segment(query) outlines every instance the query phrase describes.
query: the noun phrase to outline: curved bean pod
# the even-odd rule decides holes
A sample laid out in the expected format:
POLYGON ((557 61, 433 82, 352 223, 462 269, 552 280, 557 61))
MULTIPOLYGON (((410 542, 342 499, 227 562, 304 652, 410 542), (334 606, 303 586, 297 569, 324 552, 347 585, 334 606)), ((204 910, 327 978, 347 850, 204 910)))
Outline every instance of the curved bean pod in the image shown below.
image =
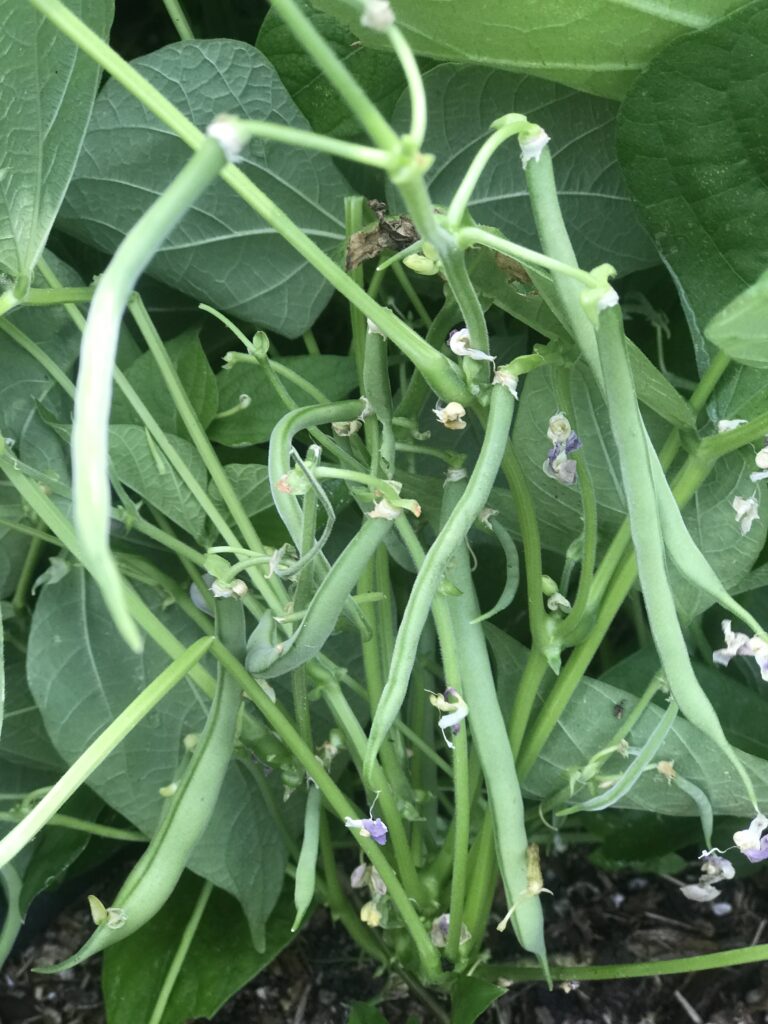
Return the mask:
POLYGON ((347 601, 371 557, 393 524, 387 520, 367 518, 361 528, 337 559, 319 586, 298 629, 285 641, 272 643, 272 616, 267 612, 248 640, 246 660, 246 667, 252 675, 267 679, 282 675, 300 666, 318 654, 331 634, 347 601))
POLYGON ((305 810, 303 840, 297 865, 294 888, 294 904, 297 912, 290 931, 295 932, 299 926, 314 897, 316 885, 316 871, 319 847, 320 831, 320 818, 322 803, 321 791, 315 786, 310 786, 305 810))
MULTIPOLYGON (((232 754, 241 699, 240 686, 219 666, 216 691, 204 730, 193 753, 190 763, 151 842, 115 897, 113 908, 122 912, 124 923, 117 928, 101 923, 79 951, 59 964, 34 969, 39 973, 54 973, 76 966, 95 954, 131 935, 158 913, 174 890, 191 854, 211 818, 232 754)), ((216 602, 216 627, 219 638, 238 659, 243 658, 245 625, 243 606, 235 598, 228 598, 216 602)))

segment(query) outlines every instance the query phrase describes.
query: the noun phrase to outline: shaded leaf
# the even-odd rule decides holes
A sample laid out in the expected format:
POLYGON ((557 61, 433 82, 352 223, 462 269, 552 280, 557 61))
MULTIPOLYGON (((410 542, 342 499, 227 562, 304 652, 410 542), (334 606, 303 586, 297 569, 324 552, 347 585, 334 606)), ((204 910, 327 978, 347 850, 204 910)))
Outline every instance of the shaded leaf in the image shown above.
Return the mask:
MULTIPOLYGON (((149 640, 142 655, 132 653, 121 643, 96 587, 77 567, 57 584, 44 586, 34 611, 28 649, 28 682, 54 746, 67 763, 71 763, 136 695, 169 664, 169 659, 149 640)), ((264 925, 279 895, 285 860, 283 844, 248 767, 235 761, 229 767, 214 814, 189 863, 190 869, 236 897, 244 908, 255 943, 262 942, 264 925)), ((159 790, 178 776, 183 756, 183 737, 202 730, 207 702, 187 681, 181 683, 151 712, 90 777, 89 786, 111 806, 148 836, 155 830, 164 804, 159 790)), ((198 636, 197 627, 176 606, 163 607, 163 595, 145 590, 143 595, 151 609, 182 643, 189 644, 198 636)), ((100 892, 106 906, 114 892, 100 892)))
POLYGON ((451 1024, 471 1024, 507 990, 472 975, 462 975, 456 979, 451 988, 451 1024))
MULTIPOLYGON (((1 0, 0 5, 0 108, 3 112, 3 169, 0 175, 0 269, 17 278, 30 279, 67 188, 77 160, 101 74, 99 66, 37 10, 22 0, 1 0)), ((68 8, 103 38, 107 38, 113 14, 113 0, 72 0, 68 8)))
POLYGON ((768 332, 765 327, 768 317, 768 271, 750 287, 741 293, 714 317, 705 329, 705 336, 733 360, 763 369, 768 368, 768 332))
MULTIPOLYGON (((664 3, 628 2, 621 0, 568 0, 567 6, 558 0, 486 0, 481 4, 469 4, 461 0, 400 0, 394 4, 398 24, 417 53, 446 60, 487 64, 559 81, 588 92, 615 97, 622 96, 640 69, 670 40, 690 30, 703 27, 739 5, 739 0, 676 0, 664 3)), ((359 7, 354 0, 316 0, 317 6, 339 18, 372 46, 385 47, 386 43, 379 34, 359 29, 359 7)))
POLYGON ((764 105, 764 72, 768 51, 768 7, 761 1, 750 4, 706 30, 683 37, 660 53, 632 88, 620 111, 618 149, 627 182, 648 228, 670 266, 699 329, 757 278, 768 264, 768 183, 754 169, 764 165, 768 138, 768 125, 761 113, 764 105))
MULTIPOLYGON (((250 406, 231 416, 213 421, 210 431, 211 438, 220 444, 237 447, 266 441, 277 422, 288 411, 259 366, 246 363, 237 363, 230 369, 221 371, 217 376, 220 410, 224 411, 235 406, 243 394, 250 398, 250 406)), ((332 401, 345 397, 356 386, 356 374, 353 360, 348 357, 328 355, 305 355, 282 358, 280 362, 301 376, 332 401)), ((287 383, 288 390, 297 402, 313 404, 314 400, 293 384, 287 383)))
MULTIPOLYGON (((525 114, 534 122, 541 123, 549 135, 561 208, 581 264, 589 267, 608 261, 622 273, 656 264, 658 257, 628 198, 618 166, 615 148, 615 120, 618 107, 611 101, 591 97, 556 84, 506 72, 450 64, 434 68, 423 77, 431 116, 423 150, 436 158, 425 176, 435 203, 447 205, 495 119, 512 111, 525 114)), ((497 228, 517 243, 540 249, 516 139, 511 139, 491 158, 467 208, 476 222, 497 228)), ((409 107, 407 94, 402 96, 395 110, 393 124, 402 131, 407 130, 409 107)), ((388 200, 392 210, 401 209, 401 202, 393 186, 389 185, 388 200)))
MULTIPOLYGON (((299 335, 310 326, 331 295, 331 287, 270 227, 220 180, 209 188, 165 242, 149 266, 149 273, 159 280, 245 320, 290 336, 299 335)), ((98 97, 82 153, 58 223, 65 230, 107 252, 113 252, 120 240, 188 159, 188 148, 114 80, 109 80, 98 97)), ((255 48, 233 39, 178 42, 134 61, 132 65, 201 128, 223 112, 249 119, 269 119, 299 128, 309 127, 268 62, 255 48)), ((326 252, 333 252, 343 240, 343 199, 349 188, 331 159, 323 154, 255 140, 246 148, 240 168, 326 252)))
MULTIPOLYGON (((264 969, 290 940, 290 903, 283 897, 269 919, 266 950, 257 954, 252 945, 245 917, 235 901, 220 889, 213 889, 172 989, 166 1008, 158 1024, 184 1024, 192 1018, 212 1018, 224 1002, 264 969)), ((140 932, 111 947, 105 954, 102 981, 109 1024, 129 1024, 150 1020, 159 994, 201 891, 200 880, 186 872, 166 906, 140 932)))

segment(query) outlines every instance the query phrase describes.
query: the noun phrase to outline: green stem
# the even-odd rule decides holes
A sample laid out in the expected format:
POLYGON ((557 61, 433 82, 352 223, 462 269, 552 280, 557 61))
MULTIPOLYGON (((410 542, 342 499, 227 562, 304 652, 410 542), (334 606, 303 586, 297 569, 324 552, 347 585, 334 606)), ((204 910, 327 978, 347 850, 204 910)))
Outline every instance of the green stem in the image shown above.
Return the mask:
POLYGON ((190 25, 182 8, 179 0, 163 0, 164 5, 169 16, 181 40, 193 40, 195 37, 190 25))
POLYGON ((5 964, 10 955, 18 935, 24 922, 24 916, 21 912, 20 905, 20 900, 22 889, 22 877, 13 865, 7 864, 0 871, 0 885, 4 891, 6 904, 4 918, 0 932, 0 967, 5 964))
POLYGON ((94 294, 94 287, 63 287, 59 288, 41 288, 31 289, 24 297, 22 305, 32 307, 55 306, 72 302, 79 303, 90 302, 94 294))
MULTIPOLYGON (((125 842, 147 842, 146 836, 138 831, 103 825, 68 815, 56 813, 46 823, 46 827, 56 827, 65 828, 72 831, 78 831, 104 838, 113 839, 125 842)), ((18 823, 24 820, 25 815, 19 812, 8 811, 10 812, 0 812, 0 821, 11 823, 18 823)), ((3 959, 0 955, 0 964, 3 959)))
POLYGON ((380 149, 340 140, 317 133, 267 121, 241 120, 238 124, 253 137, 323 152, 338 158, 386 170, 391 161, 389 154, 380 149))
POLYGON ((13 608, 17 613, 22 611, 25 606, 29 588, 44 544, 39 538, 33 538, 27 550, 22 567, 14 592, 11 604, 13 608))
POLYGON ((156 998, 151 1016, 147 1024, 161 1024, 175 984, 181 971, 213 891, 213 884, 209 881, 204 881, 190 916, 184 928, 171 962, 166 971, 161 988, 156 998))

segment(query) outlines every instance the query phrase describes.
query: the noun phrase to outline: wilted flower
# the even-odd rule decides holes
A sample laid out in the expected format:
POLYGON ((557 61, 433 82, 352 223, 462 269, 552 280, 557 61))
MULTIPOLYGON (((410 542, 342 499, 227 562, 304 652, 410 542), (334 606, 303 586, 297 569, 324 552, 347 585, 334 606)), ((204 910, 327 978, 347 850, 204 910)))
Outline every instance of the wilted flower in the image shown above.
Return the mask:
POLYGON ((469 346, 470 336, 467 327, 451 332, 448 342, 448 346, 454 354, 462 357, 466 357, 476 361, 482 361, 495 362, 495 357, 478 349, 473 348, 469 346))
POLYGON ((362 426, 362 421, 359 419, 348 421, 335 421, 330 424, 334 434, 342 437, 351 436, 359 432, 362 426))
POLYGON ((460 731, 461 723, 467 716, 469 711, 468 706, 457 691, 452 687, 448 687, 443 695, 431 693, 429 700, 431 704, 440 711, 448 712, 438 720, 438 725, 449 748, 453 749, 454 746, 446 734, 449 728, 454 736, 460 731))
POLYGON ((505 387, 517 401, 519 398, 517 387, 518 387, 519 377, 502 366, 502 368, 497 369, 492 380, 492 384, 497 384, 505 387))
POLYGON ((702 862, 701 873, 701 878, 713 884, 726 880, 732 880, 735 876, 735 869, 730 860, 714 852, 703 851, 699 858, 702 862))
MULTIPOLYGON (((446 946, 450 924, 450 914, 444 913, 433 920, 430 934, 433 945, 438 948, 443 948, 446 946)), ((471 934, 466 925, 462 923, 460 933, 459 943, 461 944, 471 939, 471 934)))
POLYGON ((573 485, 576 479, 577 467, 576 462, 567 456, 582 447, 579 437, 572 429, 569 421, 563 412, 558 412, 549 419, 547 435, 553 444, 542 467, 545 475, 569 486, 573 485))
POLYGON ((571 602, 558 591, 548 597, 546 603, 548 610, 554 613, 569 613, 572 609, 571 602))
POLYGON ((248 585, 242 580, 236 579, 229 584, 223 583, 215 578, 210 585, 209 589, 215 598, 228 598, 233 597, 242 599, 248 592, 248 585))
POLYGON ((768 826, 768 818, 759 812, 751 822, 747 829, 736 831, 733 836, 734 843, 750 862, 756 863, 768 858, 768 836, 762 835, 768 826))
POLYGON ((709 902, 717 898, 720 894, 720 890, 713 885, 707 882, 700 882, 682 886, 679 891, 684 897, 692 901, 699 902, 709 902))
POLYGON ((374 508, 367 514, 369 518, 380 518, 392 521, 401 515, 403 509, 393 506, 386 498, 382 498, 378 501, 374 503, 374 508))
POLYGON ((572 427, 564 412, 559 411, 551 416, 548 423, 547 436, 552 443, 556 445, 565 444, 572 434, 572 427))
POLYGON ((752 482, 756 482, 768 479, 768 444, 755 455, 755 463, 758 468, 758 472, 754 472, 749 475, 752 482))
POLYGON ((372 838, 377 844, 382 846, 386 844, 387 840, 388 828, 380 818, 374 819, 369 818, 363 819, 354 819, 348 816, 344 820, 345 827, 359 829, 359 835, 368 838, 372 838))
POLYGON ((523 168, 526 168, 530 161, 538 162, 543 151, 550 140, 550 138, 544 130, 540 128, 537 133, 532 135, 526 134, 520 136, 521 160, 523 168))
POLYGON ((455 430, 461 430, 466 427, 466 423, 463 418, 467 414, 464 406, 457 402, 450 402, 444 406, 439 405, 433 410, 439 422, 448 429, 455 430))
POLYGON ((670 785, 676 776, 676 773, 674 767, 674 761, 668 760, 660 760, 656 765, 656 769, 666 780, 670 785))
POLYGON ((383 331, 376 325, 374 321, 367 317, 366 323, 366 327, 367 333, 372 334, 377 334, 383 337, 385 336, 383 331))
POLYGON ((746 535, 750 530, 754 521, 759 519, 758 509, 759 507, 756 495, 754 494, 749 498, 744 498, 737 496, 733 499, 731 505, 736 515, 736 520, 740 527, 742 535, 746 535))

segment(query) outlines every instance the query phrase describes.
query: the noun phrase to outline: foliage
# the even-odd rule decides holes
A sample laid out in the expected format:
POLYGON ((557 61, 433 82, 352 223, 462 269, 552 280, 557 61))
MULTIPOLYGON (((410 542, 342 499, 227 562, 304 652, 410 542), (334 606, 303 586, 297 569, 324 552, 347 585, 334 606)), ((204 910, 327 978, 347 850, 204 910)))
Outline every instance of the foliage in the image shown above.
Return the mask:
MULTIPOLYGON (((765 125, 760 116, 768 4, 706 0, 684 4, 544 3, 395 2, 395 23, 386 0, 274 0, 255 37, 219 38, 166 0, 157 39, 176 26, 180 39, 150 52, 122 26, 110 35, 112 0, 0 0, 7 154, 0 186, 1 333, 0 478, 0 879, 5 902, 0 961, 38 894, 95 868, 92 938, 56 971, 102 949, 106 1019, 167 1024, 210 1015, 277 956, 319 903, 374 962, 399 973, 436 1021, 475 1021, 505 991, 500 979, 552 978, 544 935, 555 850, 588 845, 600 866, 680 875, 677 898, 727 895, 728 872, 697 853, 734 834, 736 867, 767 857, 768 754, 763 725, 768 667, 765 484, 768 474, 766 298, 765 125), (490 926, 509 928, 528 963, 490 961, 490 926), (114 897, 103 862, 121 848, 134 864, 114 897)), ((619 976, 622 965, 575 966, 572 978, 619 976)), ((385 1021, 379 1003, 355 1003, 349 1020, 385 1021)), ((715 964, 755 958, 752 950, 717 953, 715 964)), ((242 20, 221 11, 232 35, 242 20)))

